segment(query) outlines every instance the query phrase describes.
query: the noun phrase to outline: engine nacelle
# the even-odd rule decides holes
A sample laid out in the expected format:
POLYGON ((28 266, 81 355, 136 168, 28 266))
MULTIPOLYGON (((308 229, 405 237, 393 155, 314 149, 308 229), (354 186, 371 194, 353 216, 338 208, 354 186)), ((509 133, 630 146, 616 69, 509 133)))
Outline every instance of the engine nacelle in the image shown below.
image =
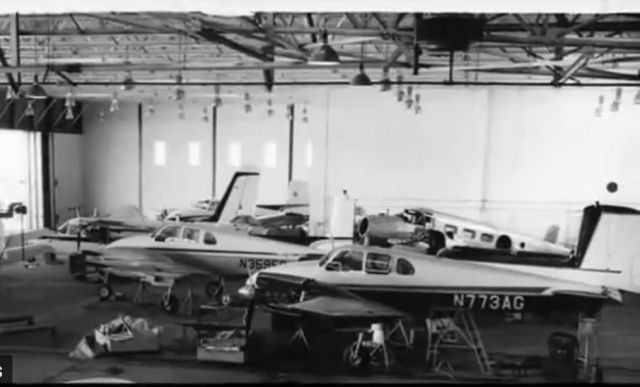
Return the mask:
POLYGON ((358 225, 357 229, 359 237, 367 237, 373 239, 393 239, 408 240, 418 226, 413 224, 408 223, 398 216, 378 215, 374 215, 363 218, 358 225))

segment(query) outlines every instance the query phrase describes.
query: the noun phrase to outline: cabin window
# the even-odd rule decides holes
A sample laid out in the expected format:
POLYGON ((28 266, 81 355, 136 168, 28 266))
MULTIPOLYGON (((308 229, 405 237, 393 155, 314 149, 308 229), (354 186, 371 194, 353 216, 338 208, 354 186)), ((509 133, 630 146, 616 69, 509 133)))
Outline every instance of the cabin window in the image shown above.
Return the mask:
POLYGON ((445 225, 444 230, 446 235, 447 234, 456 234, 457 232, 457 227, 452 225, 445 225))
POLYGON ((329 264, 332 268, 327 270, 352 271, 362 271, 364 252, 358 251, 344 250, 337 255, 329 264))
POLYGON ((217 243, 216 239, 211 232, 206 232, 204 235, 203 243, 206 245, 214 245, 217 243))
POLYGON ((386 274, 390 272, 390 266, 391 258, 388 254, 383 254, 370 252, 367 256, 366 265, 366 272, 373 274, 386 274))
POLYGON ((397 274, 402 275, 412 275, 416 272, 413 266, 408 260, 402 258, 398 258, 396 266, 396 270, 397 274))
POLYGON ((494 236, 491 234, 483 233, 481 236, 481 241, 483 242, 492 243, 494 239, 494 236))
POLYGON ((200 230, 192 228, 185 227, 183 231, 183 235, 182 239, 193 242, 199 242, 200 236, 200 230))
POLYGON ((474 239, 476 235, 476 232, 473 230, 464 228, 462 233, 463 237, 469 239, 474 239))

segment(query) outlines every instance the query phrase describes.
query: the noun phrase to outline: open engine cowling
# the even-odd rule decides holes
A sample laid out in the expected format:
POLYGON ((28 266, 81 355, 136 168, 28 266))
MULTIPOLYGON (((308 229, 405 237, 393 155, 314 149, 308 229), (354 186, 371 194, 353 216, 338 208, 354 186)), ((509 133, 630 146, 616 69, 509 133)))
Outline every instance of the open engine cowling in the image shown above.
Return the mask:
POLYGON ((414 232, 415 228, 419 226, 408 223, 398 216, 378 215, 374 215, 363 218, 359 223, 357 229, 358 234, 361 238, 368 237, 372 239, 397 239, 404 240, 409 239, 414 232))

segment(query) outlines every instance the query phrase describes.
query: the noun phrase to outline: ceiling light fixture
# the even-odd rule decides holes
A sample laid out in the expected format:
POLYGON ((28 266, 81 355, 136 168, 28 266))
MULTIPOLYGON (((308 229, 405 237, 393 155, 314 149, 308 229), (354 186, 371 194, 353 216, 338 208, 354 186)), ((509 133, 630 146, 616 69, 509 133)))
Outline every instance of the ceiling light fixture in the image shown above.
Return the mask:
POLYGON ((249 113, 252 111, 252 107, 250 101, 250 94, 247 92, 245 92, 244 95, 244 102, 245 100, 244 109, 245 113, 249 113))
POLYGON ((272 117, 274 113, 274 111, 272 107, 273 103, 271 98, 270 97, 267 101, 267 107, 268 105, 267 113, 269 117, 272 117))
POLYGON ((325 65, 332 65, 339 64, 340 62, 339 56, 335 50, 328 44, 328 35, 326 30, 322 30, 322 45, 312 52, 307 62, 310 64, 325 65))
POLYGON ((634 104, 640 104, 640 88, 639 88, 634 98, 634 104))
POLYGON ((421 103, 420 105, 421 99, 421 95, 418 93, 416 93, 414 97, 415 103, 415 108, 414 110, 415 114, 421 114, 422 112, 421 103))
POLYGON ((350 84, 356 86, 367 86, 372 84, 372 83, 369 77, 364 72, 364 65, 362 61, 359 66, 359 73, 351 80, 350 84))
POLYGON ((29 100, 25 111, 25 115, 28 116, 34 116, 35 114, 35 112, 33 106, 33 100, 29 100))
POLYGON ((73 110, 71 106, 67 106, 66 109, 65 119, 68 120, 73 120, 74 118, 73 110))
POLYGON ((309 120, 307 114, 308 112, 307 107, 307 103, 305 100, 302 112, 302 120, 304 123, 308 123, 309 120))
POLYGON ((8 85, 6 95, 6 100, 18 99, 17 98, 17 96, 13 89, 10 85, 8 85))
POLYGON ((203 115, 202 120, 205 122, 209 122, 208 111, 207 107, 204 107, 203 110, 203 115))
POLYGON ((75 98, 72 92, 68 92, 66 95, 65 100, 65 107, 75 107, 76 105, 75 98))
POLYGON ((46 99, 48 96, 46 92, 43 87, 39 84, 38 77, 36 74, 32 85, 27 92, 26 95, 27 98, 37 100, 35 99, 41 100, 46 99))
POLYGON ((383 74, 383 78, 380 83, 381 83, 381 91, 383 91, 383 92, 391 90, 392 87, 390 78, 389 77, 388 73, 388 69, 384 69, 383 74))
POLYGON ((623 88, 620 87, 616 88, 616 93, 614 101, 612 103, 611 108, 610 108, 612 112, 616 112, 619 111, 620 105, 621 103, 622 89, 623 88))
POLYGON ((110 112, 115 112, 119 110, 119 104, 118 97, 117 93, 113 93, 110 106, 110 112))
POLYGON ((135 85, 135 82, 131 74, 131 72, 127 72, 127 74, 124 79, 121 88, 124 91, 129 91, 133 89, 135 85))
POLYGON ((221 106, 222 106, 222 99, 220 96, 221 86, 219 85, 215 85, 214 88, 214 106, 218 107, 221 106))
POLYGON ((397 100, 398 102, 402 102, 404 98, 404 91, 402 88, 403 76, 400 74, 398 74, 396 80, 398 85, 397 90, 397 100))
POLYGON ((598 100, 598 104, 595 110, 595 113, 596 117, 602 117, 602 116, 604 109, 604 105, 605 97, 604 95, 600 95, 598 100))

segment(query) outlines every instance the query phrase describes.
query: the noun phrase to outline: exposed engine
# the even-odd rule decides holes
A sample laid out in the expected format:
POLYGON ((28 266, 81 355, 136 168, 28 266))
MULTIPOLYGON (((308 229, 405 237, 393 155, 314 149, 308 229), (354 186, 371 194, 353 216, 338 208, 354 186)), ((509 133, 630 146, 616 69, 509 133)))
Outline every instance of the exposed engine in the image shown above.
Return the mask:
POLYGON ((407 223, 405 220, 398 216, 378 215, 374 215, 363 218, 357 227, 358 235, 363 238, 378 239, 382 239, 386 240, 391 239, 408 240, 419 226, 414 224, 407 223))

